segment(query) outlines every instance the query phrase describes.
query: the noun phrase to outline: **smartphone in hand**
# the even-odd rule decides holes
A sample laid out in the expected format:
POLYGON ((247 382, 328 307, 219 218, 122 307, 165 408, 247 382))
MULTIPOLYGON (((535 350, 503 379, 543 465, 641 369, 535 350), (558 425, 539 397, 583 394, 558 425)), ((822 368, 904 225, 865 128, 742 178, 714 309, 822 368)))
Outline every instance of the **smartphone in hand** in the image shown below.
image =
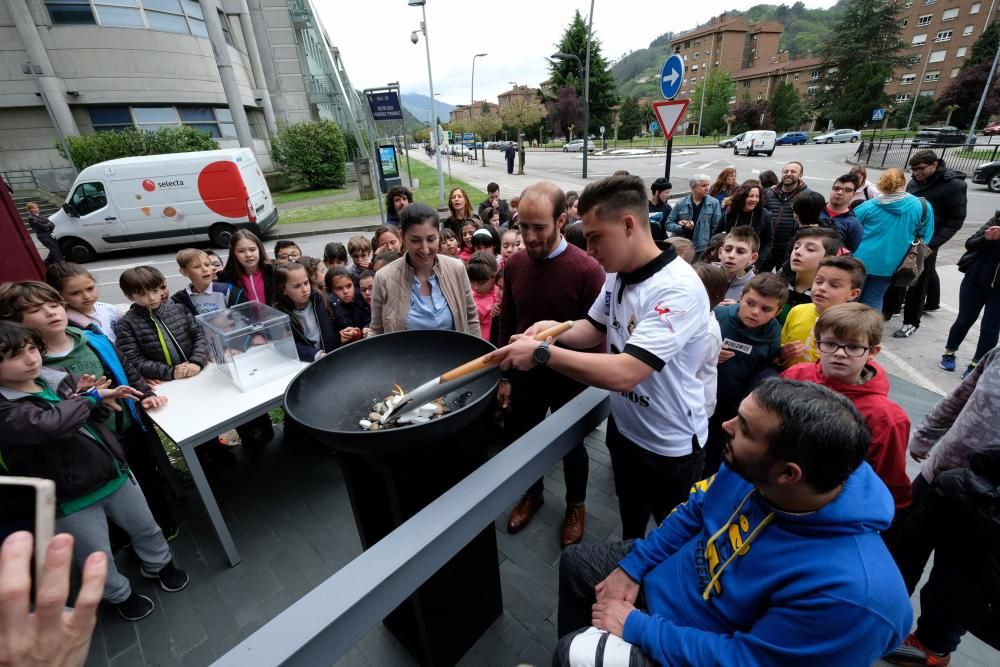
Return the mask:
POLYGON ((33 583, 40 581, 44 565, 44 558, 47 547, 54 534, 55 514, 55 485, 52 480, 36 478, 9 476, 0 476, 0 543, 8 534, 21 530, 27 530, 34 535, 34 572, 33 583))

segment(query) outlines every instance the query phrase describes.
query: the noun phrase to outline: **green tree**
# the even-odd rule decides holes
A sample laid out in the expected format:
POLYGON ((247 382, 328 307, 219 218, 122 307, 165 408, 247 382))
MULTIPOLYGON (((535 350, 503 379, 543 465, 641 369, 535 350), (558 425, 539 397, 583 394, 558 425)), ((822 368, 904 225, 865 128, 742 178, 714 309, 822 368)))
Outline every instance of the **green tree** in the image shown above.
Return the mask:
MULTIPOLYGON (((983 33, 973 45, 958 75, 937 99, 933 112, 935 117, 945 118, 949 107, 956 107, 951 116, 951 124, 960 127, 966 127, 971 124, 987 81, 1000 40, 1000 21, 995 21, 983 33)), ((1000 77, 994 75, 979 121, 982 124, 1000 109, 1000 77)))
POLYGON ((518 164, 518 174, 523 176, 524 158, 523 141, 524 131, 537 125, 545 116, 545 109, 540 103, 533 101, 526 101, 521 97, 502 109, 500 114, 504 124, 516 130, 519 157, 518 164))
POLYGON ((1000 21, 994 21, 975 42, 971 48, 968 56, 963 63, 962 68, 967 69, 984 62, 992 63, 996 53, 997 49, 1000 44, 1000 21))
POLYGON ((889 113, 889 125, 899 128, 904 128, 910 116, 911 109, 916 105, 913 111, 912 121, 908 129, 914 130, 920 126, 926 124, 931 117, 934 106, 934 99, 930 96, 917 95, 917 96, 892 109, 889 113))
MULTIPOLYGON (((196 151, 217 150, 218 146, 209 133, 186 126, 160 128, 156 131, 142 130, 132 127, 120 131, 102 132, 81 136, 69 136, 66 140, 73 162, 79 169, 108 160, 126 157, 196 151)), ((57 143, 56 148, 60 155, 66 157, 63 147, 57 143)))
POLYGON ((768 112, 773 120, 775 132, 782 132, 798 128, 802 124, 803 114, 798 94, 793 85, 786 82, 779 82, 776 87, 768 105, 768 112))
POLYGON ((733 106, 732 112, 733 121, 732 128, 733 133, 740 133, 750 130, 761 129, 770 125, 770 121, 767 111, 767 103, 763 101, 755 102, 742 101, 733 106))
MULTIPOLYGON (((502 122, 499 116, 489 113, 484 109, 482 113, 471 121, 471 128, 480 141, 486 142, 487 137, 491 137, 501 130, 502 126, 502 122)), ((483 167, 486 163, 486 150, 481 150, 483 167)))
POLYGON ((895 69, 904 67, 908 59, 901 54, 899 15, 900 5, 890 0, 848 0, 844 15, 836 24, 820 52, 822 60, 819 84, 820 89, 813 99, 814 110, 829 118, 839 127, 861 127, 867 122, 873 109, 885 107, 889 101, 884 90, 886 80, 895 69))
POLYGON ((729 73, 716 67, 711 69, 708 75, 700 81, 691 97, 691 101, 687 113, 691 119, 701 118, 700 135, 719 134, 725 127, 724 117, 729 113, 729 100, 734 95, 736 86, 729 73), (701 104, 704 97, 704 113, 701 112, 701 104))
POLYGON ((629 140, 640 133, 643 123, 643 119, 640 106, 636 97, 626 97, 623 101, 619 116, 620 127, 619 128, 619 135, 622 139, 629 140))
POLYGON ((310 188, 343 187, 346 178, 345 167, 347 149, 344 137, 337 124, 329 120, 302 122, 284 126, 272 139, 272 154, 275 160, 285 168, 291 180, 300 186, 310 188))
MULTIPOLYGON (((617 103, 617 85, 607 61, 602 54, 600 41, 594 32, 591 41, 589 79, 589 92, 590 106, 589 131, 596 134, 601 126, 611 126, 612 108, 617 103)), ((577 55, 582 63, 586 63, 587 41, 587 25, 580 13, 576 11, 573 18, 556 47, 557 52, 577 55)), ((576 61, 552 61, 550 68, 552 89, 557 91, 564 86, 574 87, 581 102, 584 100, 583 83, 576 61)))

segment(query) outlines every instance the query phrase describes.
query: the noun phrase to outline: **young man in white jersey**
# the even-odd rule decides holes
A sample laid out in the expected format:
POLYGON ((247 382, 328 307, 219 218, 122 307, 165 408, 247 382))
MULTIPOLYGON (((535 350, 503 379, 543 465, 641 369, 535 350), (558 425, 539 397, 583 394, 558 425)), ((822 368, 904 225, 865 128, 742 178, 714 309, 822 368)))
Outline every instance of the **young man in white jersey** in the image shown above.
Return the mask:
POLYGON ((640 177, 626 175, 609 177, 586 186, 578 203, 589 252, 608 273, 605 286, 586 318, 559 339, 559 348, 532 340, 535 333, 556 322, 539 322, 494 354, 502 357, 501 367, 525 370, 543 364, 580 382, 611 391, 611 418, 608 425, 607 445, 611 455, 625 539, 643 538, 650 515, 658 524, 687 496, 692 484, 700 479, 708 430, 703 388, 696 376, 709 339, 708 320, 711 315, 705 288, 692 268, 678 257, 671 246, 661 252, 651 236, 645 187, 640 177), (575 351, 595 347, 606 334, 608 354, 575 351))

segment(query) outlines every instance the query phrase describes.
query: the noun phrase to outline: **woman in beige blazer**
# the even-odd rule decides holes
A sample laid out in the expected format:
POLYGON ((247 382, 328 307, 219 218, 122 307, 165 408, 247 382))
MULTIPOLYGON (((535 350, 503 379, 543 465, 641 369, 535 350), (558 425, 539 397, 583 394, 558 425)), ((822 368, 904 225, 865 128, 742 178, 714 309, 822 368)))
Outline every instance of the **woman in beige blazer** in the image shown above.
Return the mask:
POLYGON ((410 329, 449 329, 480 337, 480 325, 465 266, 462 261, 438 253, 440 221, 436 211, 426 204, 415 202, 407 207, 401 215, 404 255, 376 272, 371 305, 372 315, 370 334, 375 335, 410 329))

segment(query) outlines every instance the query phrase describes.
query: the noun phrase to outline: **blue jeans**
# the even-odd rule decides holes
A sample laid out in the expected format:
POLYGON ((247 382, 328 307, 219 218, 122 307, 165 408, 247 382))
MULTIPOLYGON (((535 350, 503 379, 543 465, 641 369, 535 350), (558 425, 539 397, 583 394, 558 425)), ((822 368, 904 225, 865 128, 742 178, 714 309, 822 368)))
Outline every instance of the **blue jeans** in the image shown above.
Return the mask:
POLYGON ((875 276, 869 275, 866 279, 858 301, 873 308, 881 313, 882 309, 884 295, 891 284, 892 276, 875 276))
POLYGON ((963 279, 959 293, 959 313, 950 330, 946 346, 947 351, 955 352, 985 307, 981 324, 979 340, 973 358, 977 362, 1000 341, 1000 290, 973 283, 967 279, 963 279))

